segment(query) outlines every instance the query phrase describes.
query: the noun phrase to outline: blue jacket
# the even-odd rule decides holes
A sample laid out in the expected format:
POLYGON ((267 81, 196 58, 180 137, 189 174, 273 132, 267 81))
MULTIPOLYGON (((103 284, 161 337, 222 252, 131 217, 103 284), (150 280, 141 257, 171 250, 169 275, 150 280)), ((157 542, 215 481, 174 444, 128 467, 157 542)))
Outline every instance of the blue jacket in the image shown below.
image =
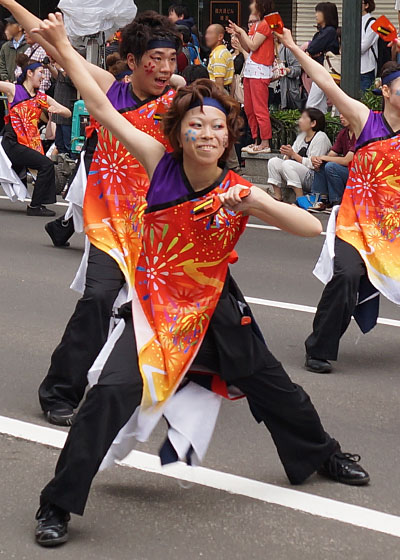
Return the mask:
POLYGON ((324 60, 324 54, 330 51, 335 54, 339 54, 339 42, 337 34, 337 30, 332 26, 329 26, 322 28, 316 33, 311 41, 308 46, 307 51, 315 60, 321 64, 323 64, 324 60))

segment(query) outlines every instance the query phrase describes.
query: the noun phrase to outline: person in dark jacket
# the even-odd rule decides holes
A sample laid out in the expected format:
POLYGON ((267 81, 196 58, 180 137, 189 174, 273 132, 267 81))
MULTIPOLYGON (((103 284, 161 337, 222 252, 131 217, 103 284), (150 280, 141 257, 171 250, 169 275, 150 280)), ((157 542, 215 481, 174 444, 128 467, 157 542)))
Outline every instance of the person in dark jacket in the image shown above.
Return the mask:
MULTIPOLYGON (((321 64, 325 63, 324 62, 325 53, 330 52, 337 55, 340 49, 337 31, 338 27, 338 13, 336 4, 329 2, 321 2, 315 7, 316 19, 318 30, 309 44, 306 52, 315 60, 321 64)), ((307 103, 307 108, 317 108, 326 114, 328 107, 327 102, 327 98, 323 91, 313 82, 309 95, 307 103)))
POLYGON ((12 16, 5 19, 7 25, 6 30, 10 40, 5 42, 1 48, 0 53, 0 80, 14 83, 15 81, 16 58, 19 53, 24 53, 28 46, 26 42, 23 28, 18 23, 14 17, 12 16))

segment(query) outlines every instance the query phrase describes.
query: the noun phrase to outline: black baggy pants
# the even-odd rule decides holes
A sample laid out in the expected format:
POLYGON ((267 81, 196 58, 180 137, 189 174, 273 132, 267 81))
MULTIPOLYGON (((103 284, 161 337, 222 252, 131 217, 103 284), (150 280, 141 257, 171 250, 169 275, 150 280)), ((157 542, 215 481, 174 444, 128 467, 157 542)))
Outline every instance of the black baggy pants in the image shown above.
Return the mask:
POLYGON ((326 285, 317 309, 313 324, 313 332, 307 339, 305 343, 307 354, 313 358, 325 360, 337 360, 340 339, 348 327, 356 307, 358 294, 361 280, 367 273, 366 267, 360 253, 351 245, 336 236, 335 245, 334 273, 330 282, 326 285))
POLYGON ((17 142, 5 137, 2 144, 3 148, 11 162, 13 168, 18 175, 24 168, 34 169, 38 171, 32 197, 31 206, 37 207, 41 205, 52 204, 56 203, 56 195, 55 174, 54 165, 52 161, 44 155, 35 150, 22 145, 17 142))
MULTIPOLYGON (((52 503, 67 511, 81 515, 84 511, 92 481, 103 459, 115 437, 131 416, 140 403, 142 394, 142 382, 138 367, 132 319, 128 317, 124 332, 114 348, 96 385, 90 390, 71 428, 64 448, 59 458, 55 476, 42 492, 40 501, 52 503)), ((301 483, 320 467, 338 447, 338 443, 325 432, 318 415, 307 393, 299 386, 292 382, 283 368, 260 339, 254 333, 254 343, 256 347, 255 368, 253 375, 233 380, 234 384, 245 394, 252 413, 256 420, 264 423, 270 432, 288 477, 292 485, 301 483)), ((213 369, 218 368, 218 355, 212 333, 209 329, 195 363, 207 364, 212 362, 213 369)))
POLYGON ((89 254, 84 296, 78 302, 74 312, 68 323, 61 341, 53 353, 49 370, 39 389, 39 398, 42 409, 48 412, 56 407, 66 405, 75 409, 82 400, 87 384, 87 374, 107 339, 113 305, 121 288, 125 283, 125 278, 116 261, 107 254, 92 245, 89 254))

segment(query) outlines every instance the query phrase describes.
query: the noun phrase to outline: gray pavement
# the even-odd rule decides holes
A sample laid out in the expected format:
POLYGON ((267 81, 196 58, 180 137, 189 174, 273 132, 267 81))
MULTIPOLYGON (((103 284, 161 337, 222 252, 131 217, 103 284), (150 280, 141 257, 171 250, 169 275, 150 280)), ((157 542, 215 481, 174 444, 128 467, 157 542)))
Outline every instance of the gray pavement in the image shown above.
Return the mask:
MULTIPOLYGON (((34 545, 32 534, 39 491, 52 474, 58 450, 0 435, 0 504, 0 558, 35 559, 49 556, 131 560, 196 558, 215 559, 270 558, 274 560, 308 559, 327 560, 349 556, 353 559, 400 559, 399 540, 393 537, 196 485, 185 491, 172 479, 121 467, 100 474, 96 479, 85 516, 71 522, 71 543, 56 551, 43 551, 34 545)), ((346 450, 361 453, 365 467, 370 471, 372 482, 368 488, 344 487, 316 477, 300 488, 304 491, 400 516, 400 486, 398 438, 399 428, 399 328, 380 325, 369 336, 361 336, 354 324, 345 335, 334 376, 317 376, 303 370, 304 340, 310 330, 313 316, 306 313, 254 305, 253 309, 273 352, 283 362, 293 379, 307 389, 320 413, 327 431, 339 439, 346 450)), ((0 415, 45 425, 37 400, 37 388, 48 367, 50 355, 60 338, 78 296, 67 289, 81 258, 83 236, 75 236, 69 249, 54 249, 43 230, 44 219, 26 217, 23 205, 0 200, 0 292, 1 296, 0 357, 1 370, 0 415)), ((298 239, 277 231, 247 229, 239 245, 240 262, 233 267, 233 273, 246 296, 316 306, 323 286, 310 274, 324 239, 298 239)), ((224 403, 215 434, 205 463, 207 467, 286 487, 287 481, 268 433, 254 422, 245 402, 224 403)), ((388 301, 382 301, 381 316, 400 320, 400 310, 388 301)), ((138 448, 156 454, 164 429, 159 427, 148 444, 138 448)), ((56 207, 60 215, 65 208, 56 207)))

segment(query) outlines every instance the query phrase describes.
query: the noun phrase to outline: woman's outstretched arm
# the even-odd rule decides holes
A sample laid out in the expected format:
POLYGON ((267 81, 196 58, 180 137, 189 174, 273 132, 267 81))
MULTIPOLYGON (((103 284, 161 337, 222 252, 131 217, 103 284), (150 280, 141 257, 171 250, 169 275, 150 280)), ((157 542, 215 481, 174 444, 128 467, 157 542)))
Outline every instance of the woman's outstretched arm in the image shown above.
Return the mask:
POLYGON ((362 103, 349 97, 334 81, 327 70, 320 64, 307 55, 300 47, 295 44, 291 32, 285 28, 282 35, 277 34, 281 41, 294 55, 300 63, 304 70, 323 91, 339 111, 350 123, 353 130, 358 138, 367 121, 369 114, 369 109, 362 103))
POLYGON ((80 57, 72 47, 67 37, 61 14, 50 14, 49 18, 40 23, 39 27, 32 30, 41 35, 57 49, 56 61, 64 68, 85 101, 88 112, 120 141, 124 144, 127 149, 145 168, 150 178, 152 177, 154 170, 165 153, 165 149, 163 145, 152 137, 137 129, 116 111, 93 77, 88 72, 80 57))
POLYGON ((295 206, 290 205, 277 201, 260 188, 253 186, 250 193, 247 197, 242 199, 240 196, 241 191, 246 187, 239 185, 230 188, 227 193, 220 195, 220 198, 223 205, 232 210, 256 217, 267 223, 287 232, 298 236, 307 237, 314 237, 318 235, 322 232, 322 226, 319 220, 307 212, 295 206))

